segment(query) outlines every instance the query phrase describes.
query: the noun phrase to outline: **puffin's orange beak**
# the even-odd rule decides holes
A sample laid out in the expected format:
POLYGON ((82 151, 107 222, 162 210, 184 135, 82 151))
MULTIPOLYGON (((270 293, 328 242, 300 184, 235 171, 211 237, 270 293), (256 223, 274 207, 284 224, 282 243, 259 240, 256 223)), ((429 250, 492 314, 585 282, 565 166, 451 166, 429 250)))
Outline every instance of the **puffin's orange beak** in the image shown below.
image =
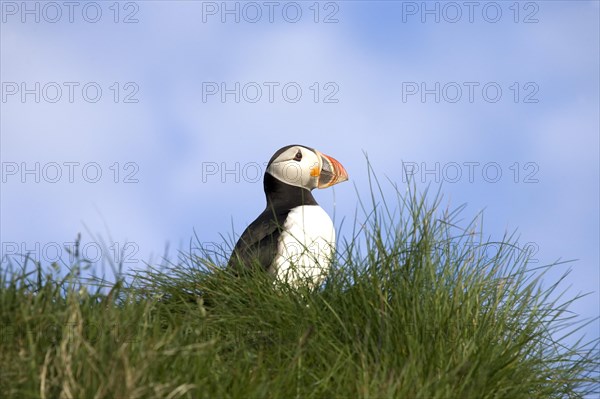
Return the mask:
POLYGON ((318 176, 318 183, 317 187, 320 189, 329 187, 334 185, 348 180, 348 174, 344 167, 334 158, 316 151, 317 155, 321 158, 322 167, 318 176))

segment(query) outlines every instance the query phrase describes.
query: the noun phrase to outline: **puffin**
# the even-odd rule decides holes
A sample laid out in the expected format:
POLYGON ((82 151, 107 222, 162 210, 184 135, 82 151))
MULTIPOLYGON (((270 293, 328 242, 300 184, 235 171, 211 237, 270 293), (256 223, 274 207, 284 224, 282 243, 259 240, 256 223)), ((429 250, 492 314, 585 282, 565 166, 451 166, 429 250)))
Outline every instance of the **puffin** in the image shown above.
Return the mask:
POLYGON ((310 147, 295 144, 286 146, 276 151, 267 164, 263 180, 264 191, 266 198, 266 206, 262 213, 246 228, 235 245, 226 268, 237 275, 254 270, 270 273, 277 280, 295 288, 302 286, 313 288, 318 287, 327 276, 335 250, 335 230, 331 218, 318 204, 312 194, 313 189, 323 189, 348 180, 348 174, 343 166, 336 159, 310 147))

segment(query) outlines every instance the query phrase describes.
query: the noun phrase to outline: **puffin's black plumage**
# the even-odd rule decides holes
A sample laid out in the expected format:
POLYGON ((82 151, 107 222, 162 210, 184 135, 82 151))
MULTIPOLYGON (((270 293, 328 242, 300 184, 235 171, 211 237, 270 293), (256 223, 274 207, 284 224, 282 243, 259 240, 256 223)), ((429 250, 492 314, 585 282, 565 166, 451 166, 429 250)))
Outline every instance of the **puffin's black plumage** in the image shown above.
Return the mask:
MULTIPOLYGON (((236 244, 228 263, 228 268, 238 274, 248 270, 257 269, 267 271, 271 271, 275 259, 280 255, 281 248, 279 244, 286 225, 286 221, 292 211, 304 206, 319 206, 310 191, 315 188, 324 188, 348 179, 344 168, 334 159, 308 147, 297 145, 289 145, 278 150, 271 158, 267 166, 264 176, 263 185, 267 204, 263 211, 245 230, 236 244), (285 167, 301 167, 300 174, 293 178, 291 172, 299 172, 293 168, 285 172, 285 167), (283 166, 272 165, 276 163, 283 166)), ((324 214, 330 223, 330 219, 324 214)))
POLYGON ((312 194, 308 189, 292 186, 282 182, 268 173, 265 173, 263 184, 267 199, 267 204, 264 210, 245 230, 236 244, 227 266, 239 271, 257 266, 267 270, 277 254, 279 237, 290 210, 301 205, 318 205, 312 194))

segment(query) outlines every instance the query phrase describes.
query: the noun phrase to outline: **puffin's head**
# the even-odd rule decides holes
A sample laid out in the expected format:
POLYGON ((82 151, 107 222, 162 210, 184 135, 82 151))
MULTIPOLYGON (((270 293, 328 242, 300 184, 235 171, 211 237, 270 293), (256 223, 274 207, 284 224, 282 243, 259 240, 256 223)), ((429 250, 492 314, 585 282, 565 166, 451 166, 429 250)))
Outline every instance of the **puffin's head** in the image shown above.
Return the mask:
POLYGON ((311 190, 315 188, 326 188, 341 182, 348 180, 348 175, 345 169, 337 160, 314 149, 300 145, 289 145, 278 150, 272 157, 267 166, 266 173, 287 184, 311 190))

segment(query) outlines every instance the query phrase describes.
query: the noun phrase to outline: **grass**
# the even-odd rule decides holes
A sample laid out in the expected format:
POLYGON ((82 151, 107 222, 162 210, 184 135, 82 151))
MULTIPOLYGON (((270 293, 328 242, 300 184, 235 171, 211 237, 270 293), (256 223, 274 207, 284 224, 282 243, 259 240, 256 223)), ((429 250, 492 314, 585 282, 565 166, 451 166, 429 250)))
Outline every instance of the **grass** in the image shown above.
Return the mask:
POLYGON ((84 260, 78 258, 67 275, 57 281, 57 274, 39 265, 21 264, 0 270, 0 391, 3 397, 28 398, 224 398, 228 397, 287 398, 341 397, 346 398, 575 398, 598 394, 598 341, 568 345, 565 338, 578 332, 584 323, 567 310, 577 296, 566 299, 558 293, 559 281, 545 289, 540 282, 549 267, 530 268, 526 253, 517 249, 513 235, 499 242, 485 243, 474 222, 459 227, 460 210, 441 210, 439 196, 417 195, 415 190, 397 196, 393 207, 382 196, 379 184, 374 180, 369 204, 361 203, 364 220, 355 223, 353 238, 340 242, 338 261, 323 287, 315 291, 291 289, 262 274, 237 279, 222 269, 223 254, 192 251, 166 267, 150 268, 108 285, 80 277, 84 260), (486 247, 493 244, 496 249, 494 257, 486 257, 486 247))

